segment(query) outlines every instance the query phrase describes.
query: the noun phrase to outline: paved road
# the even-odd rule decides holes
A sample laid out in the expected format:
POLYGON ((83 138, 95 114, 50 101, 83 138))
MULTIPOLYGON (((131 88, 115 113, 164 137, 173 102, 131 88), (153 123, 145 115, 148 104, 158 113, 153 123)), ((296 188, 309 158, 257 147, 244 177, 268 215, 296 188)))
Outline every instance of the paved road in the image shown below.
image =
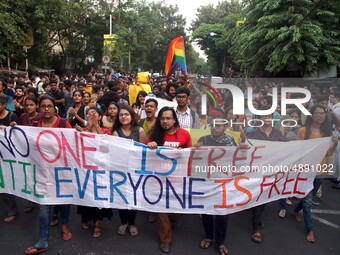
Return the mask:
MULTIPOLYGON (((264 255, 274 254, 279 255, 301 255, 305 254, 340 255, 340 190, 331 189, 331 184, 327 179, 324 183, 321 205, 312 209, 316 210, 314 216, 320 219, 315 221, 316 237, 316 244, 307 243, 305 236, 304 224, 295 222, 293 218, 292 208, 288 207, 287 217, 283 219, 278 218, 278 202, 273 202, 267 205, 264 216, 263 240, 261 244, 255 244, 250 240, 251 228, 251 215, 249 211, 240 212, 230 216, 226 243, 231 255, 239 254, 264 255)), ((152 255, 160 254, 157 233, 155 224, 146 223, 147 214, 143 212, 137 213, 137 224, 139 228, 140 235, 136 237, 125 236, 121 237, 116 232, 119 225, 119 216, 117 211, 114 212, 114 217, 112 221, 104 220, 102 229, 103 235, 96 239, 91 236, 90 230, 82 230, 79 217, 76 213, 76 206, 72 206, 70 227, 74 238, 67 242, 61 240, 60 227, 56 227, 51 230, 50 250, 42 254, 89 255, 135 255, 139 254, 152 255)), ((24 254, 25 248, 34 244, 38 237, 38 209, 29 214, 23 213, 25 201, 18 198, 19 213, 16 220, 11 223, 0 222, 0 254, 7 255, 24 254)), ((198 247, 199 242, 204 236, 199 216, 195 215, 182 215, 179 224, 174 231, 174 240, 171 254, 187 255, 191 254, 200 255, 209 255, 218 254, 214 247, 204 251, 198 247)), ((4 217, 5 213, 2 202, 0 202, 0 215, 4 217)), ((297 202, 293 199, 293 203, 297 202)))

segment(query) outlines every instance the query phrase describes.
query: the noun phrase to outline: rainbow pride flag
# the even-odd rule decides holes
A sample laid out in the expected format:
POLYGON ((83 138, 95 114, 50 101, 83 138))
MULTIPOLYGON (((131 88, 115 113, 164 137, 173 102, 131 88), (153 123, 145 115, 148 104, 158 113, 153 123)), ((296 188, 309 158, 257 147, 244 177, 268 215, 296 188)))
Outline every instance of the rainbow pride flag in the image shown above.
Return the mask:
POLYGON ((165 67, 165 75, 169 75, 173 74, 178 67, 182 70, 183 74, 187 74, 186 61, 185 57, 184 40, 182 36, 181 36, 174 38, 170 44, 168 51, 165 67))

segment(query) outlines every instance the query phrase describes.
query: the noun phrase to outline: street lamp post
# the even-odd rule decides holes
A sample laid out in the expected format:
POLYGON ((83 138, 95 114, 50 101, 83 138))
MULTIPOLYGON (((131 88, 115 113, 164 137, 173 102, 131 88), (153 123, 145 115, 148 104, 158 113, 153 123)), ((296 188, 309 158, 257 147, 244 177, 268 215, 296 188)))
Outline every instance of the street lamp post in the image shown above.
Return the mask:
MULTIPOLYGON (((223 78, 225 76, 226 62, 226 55, 223 49, 223 60, 221 72, 223 78)), ((213 37, 221 37, 221 35, 217 33, 213 32, 210 32, 210 36, 213 37)), ((216 47, 216 43, 215 41, 215 45, 216 47)))

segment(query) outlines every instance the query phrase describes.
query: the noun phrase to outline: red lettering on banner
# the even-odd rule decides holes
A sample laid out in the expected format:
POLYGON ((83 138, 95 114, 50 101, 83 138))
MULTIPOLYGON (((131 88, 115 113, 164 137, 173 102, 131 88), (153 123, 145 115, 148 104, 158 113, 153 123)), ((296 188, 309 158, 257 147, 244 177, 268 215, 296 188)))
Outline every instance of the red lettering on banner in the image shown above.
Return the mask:
POLYGON ((279 172, 275 175, 275 179, 272 186, 271 185, 270 191, 268 197, 269 198, 271 198, 273 188, 275 188, 276 191, 278 195, 280 195, 280 191, 278 189, 276 185, 284 176, 285 174, 281 172, 279 172), (278 175, 281 175, 280 179, 279 177, 278 179, 278 175))
POLYGON ((298 183, 301 181, 307 181, 307 178, 301 178, 299 177, 301 173, 298 173, 298 174, 295 181, 293 193, 296 194, 303 195, 307 194, 305 192, 301 192, 297 190, 298 183))
POLYGON ((287 192, 285 191, 287 186, 287 183, 292 182, 296 179, 292 178, 289 179, 289 176, 290 172, 288 172, 284 183, 283 189, 281 194, 284 195, 288 195, 293 193, 291 191, 287 192))
POLYGON ((265 148, 265 146, 255 146, 255 147, 252 153, 251 154, 250 169, 252 169, 253 163, 256 159, 260 159, 263 157, 261 156, 255 156, 255 153, 258 149, 265 148))
MULTIPOLYGON (((241 148, 237 147, 234 153, 232 161, 232 166, 236 166, 236 161, 247 160, 247 159, 246 155, 245 157, 238 157, 237 155, 240 150, 240 149, 241 148)), ((242 175, 245 173, 239 172, 239 173, 234 171, 232 171, 232 176, 242 175)))
POLYGON ((190 155, 188 163, 188 177, 191 176, 192 172, 192 161, 195 160, 203 160, 203 158, 201 157, 194 157, 195 152, 198 151, 205 151, 209 149, 207 148, 191 148, 190 151, 190 155))
POLYGON ((66 138, 64 134, 61 131, 61 138, 63 151, 64 163, 66 167, 68 166, 67 155, 66 151, 66 147, 72 156, 73 160, 77 163, 79 167, 81 167, 80 162, 79 147, 78 136, 78 132, 75 131, 74 134, 75 134, 76 154, 74 152, 71 148, 71 147, 66 138))
MULTIPOLYGON (((226 149, 222 148, 212 148, 208 156, 208 162, 207 166, 211 166, 212 165, 216 167, 218 166, 216 162, 214 161, 220 159, 225 155, 226 151, 226 149), (219 150, 223 152, 219 155, 215 157, 213 157, 213 152, 214 154, 215 150, 219 150)), ((207 178, 210 178, 210 167, 207 174, 207 178)))
POLYGON ((237 177, 235 180, 234 185, 236 189, 245 194, 248 196, 248 200, 246 202, 242 203, 238 203, 237 202, 236 207, 240 207, 245 205, 249 203, 252 199, 252 195, 250 191, 242 187, 238 184, 240 182, 238 181, 245 180, 249 180, 249 178, 247 177, 241 176, 243 177, 237 177))
POLYGON ((215 183, 222 183, 221 188, 222 186, 222 205, 214 205, 214 208, 218 208, 222 209, 222 208, 226 209, 230 208, 228 209, 235 207, 232 205, 227 205, 227 194, 226 183, 228 183, 232 181, 234 179, 230 178, 232 179, 219 180, 215 180, 215 183))
POLYGON ((264 189, 264 187, 272 186, 274 182, 273 180, 273 182, 265 183, 265 182, 267 179, 272 177, 275 176, 274 174, 272 175, 264 176, 262 179, 262 183, 260 185, 260 193, 256 200, 257 201, 258 201, 262 194, 264 189))
MULTIPOLYGON (((52 131, 48 130, 43 130, 45 131, 41 131, 37 137, 36 142, 36 146, 40 155, 43 159, 44 160, 49 163, 54 163, 59 160, 60 156, 61 156, 62 150, 61 142, 58 136, 52 131), (43 152, 46 151, 46 147, 44 146, 42 147, 45 147, 41 149, 40 144, 40 139, 45 135, 50 135, 55 138, 55 140, 58 145, 58 152, 54 159, 49 159, 46 157, 45 156, 43 152)), ((49 140, 48 140, 49 144, 54 143, 49 140)), ((55 153, 51 154, 52 155, 55 153)), ((47 139, 49 138, 45 138, 47 139)))
POLYGON ((98 166, 87 165, 86 160, 85 150, 86 151, 96 152, 96 148, 94 147, 88 147, 84 145, 84 139, 85 137, 93 139, 94 137, 95 139, 95 134, 86 133, 82 132, 83 133, 80 133, 81 146, 82 158, 83 168, 87 169, 98 170, 98 166))

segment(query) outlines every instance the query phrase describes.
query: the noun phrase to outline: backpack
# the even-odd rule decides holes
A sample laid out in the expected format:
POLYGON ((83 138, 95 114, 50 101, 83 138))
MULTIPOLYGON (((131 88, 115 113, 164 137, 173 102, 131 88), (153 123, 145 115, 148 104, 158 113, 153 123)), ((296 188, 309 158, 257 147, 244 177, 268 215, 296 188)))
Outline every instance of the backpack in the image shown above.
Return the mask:
MULTIPOLYGON (((64 118, 62 118, 60 119, 59 128, 65 128, 66 124, 66 119, 64 118)), ((33 125, 33 126, 37 127, 38 126, 38 122, 34 122, 33 125)))

